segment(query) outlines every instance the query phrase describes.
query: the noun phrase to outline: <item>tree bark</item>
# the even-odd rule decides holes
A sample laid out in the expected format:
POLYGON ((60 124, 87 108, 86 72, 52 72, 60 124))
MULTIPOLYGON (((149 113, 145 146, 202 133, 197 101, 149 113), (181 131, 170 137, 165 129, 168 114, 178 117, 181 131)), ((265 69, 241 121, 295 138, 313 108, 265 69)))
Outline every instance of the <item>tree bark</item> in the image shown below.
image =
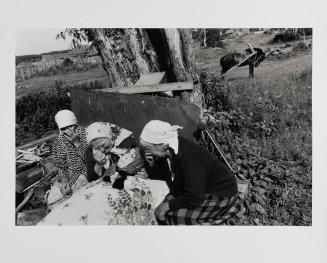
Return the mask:
POLYGON ((206 48, 207 47, 206 34, 206 30, 204 27, 204 47, 206 48))
MULTIPOLYGON (((178 81, 182 82, 187 81, 198 83, 198 78, 193 61, 193 42, 190 29, 101 29, 95 28, 90 30, 93 43, 101 57, 103 66, 107 74, 109 81, 109 87, 122 87, 132 85, 139 79, 140 74, 144 74, 161 71, 166 71, 168 82, 173 82, 178 81)), ((183 100, 193 103, 202 108, 202 94, 200 84, 195 84, 194 90, 190 93, 186 92, 179 94, 183 100)))

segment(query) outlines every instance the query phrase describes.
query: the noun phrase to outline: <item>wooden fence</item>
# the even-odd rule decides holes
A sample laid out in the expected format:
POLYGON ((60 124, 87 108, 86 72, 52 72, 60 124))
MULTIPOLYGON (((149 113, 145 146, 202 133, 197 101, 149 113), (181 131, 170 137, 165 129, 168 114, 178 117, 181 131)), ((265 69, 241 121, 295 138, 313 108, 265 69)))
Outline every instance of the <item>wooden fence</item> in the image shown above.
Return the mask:
MULTIPOLYGON (((49 61, 46 62, 42 61, 32 63, 28 65, 22 67, 16 66, 16 81, 22 81, 31 78, 31 77, 39 72, 45 71, 52 67, 57 65, 61 65, 63 62, 63 60, 59 59, 55 60, 49 61)), ((94 64, 101 64, 101 58, 98 56, 91 56, 93 57, 77 58, 69 58, 72 60, 77 64, 89 63, 94 64)))

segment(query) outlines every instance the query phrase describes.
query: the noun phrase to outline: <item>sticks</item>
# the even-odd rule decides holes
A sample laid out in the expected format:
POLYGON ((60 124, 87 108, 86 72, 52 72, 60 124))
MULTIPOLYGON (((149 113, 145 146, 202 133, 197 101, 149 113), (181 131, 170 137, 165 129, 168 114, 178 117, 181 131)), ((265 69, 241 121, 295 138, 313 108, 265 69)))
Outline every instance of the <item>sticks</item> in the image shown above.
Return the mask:
POLYGON ((214 145, 217 151, 219 152, 227 166, 231 169, 230 170, 234 172, 233 168, 230 165, 225 157, 224 153, 221 151, 218 145, 218 144, 214 138, 211 134, 209 130, 207 129, 209 128, 205 128, 205 131, 208 136, 214 145))
POLYGON ((15 211, 16 214, 20 211, 32 196, 34 192, 34 188, 33 188, 31 189, 30 189, 28 193, 24 199, 18 206, 15 211))

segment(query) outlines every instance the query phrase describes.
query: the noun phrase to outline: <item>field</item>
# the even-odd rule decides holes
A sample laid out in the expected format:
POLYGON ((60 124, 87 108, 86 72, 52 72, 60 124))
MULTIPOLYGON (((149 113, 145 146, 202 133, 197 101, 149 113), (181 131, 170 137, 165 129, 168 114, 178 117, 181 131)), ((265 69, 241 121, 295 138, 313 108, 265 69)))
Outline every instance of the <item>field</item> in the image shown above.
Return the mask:
MULTIPOLYGON (((280 59, 263 61, 254 71, 255 78, 250 79, 247 67, 236 69, 226 75, 225 80, 221 82, 217 80, 220 70, 219 58, 231 51, 241 51, 247 48, 247 43, 265 50, 276 48, 279 44, 270 45, 271 35, 248 35, 238 39, 225 41, 226 48, 199 48, 195 53, 195 62, 199 73, 206 71, 208 76, 201 80, 206 98, 207 107, 218 122, 211 123, 209 128, 215 136, 225 153, 227 158, 240 177, 250 182, 249 193, 246 202, 247 213, 244 219, 232 223, 246 225, 311 225, 312 173, 312 56, 310 51, 301 53, 280 59)), ((25 87, 16 90, 16 99, 34 91, 46 90, 60 80, 65 84, 76 84, 97 80, 105 84, 106 76, 105 72, 101 67, 84 72, 73 73, 57 76, 34 78, 20 84, 25 87)), ((206 145, 210 150, 214 152, 212 145, 206 145)))
POLYGON ((60 81, 65 84, 74 85, 79 84, 85 82, 89 82, 97 80, 97 81, 105 83, 107 77, 105 72, 102 67, 98 67, 87 71, 81 72, 70 73, 62 75, 50 76, 39 77, 26 80, 19 84, 23 87, 16 90, 16 99, 29 93, 41 90, 43 91, 47 89, 52 86, 54 86, 56 81, 60 81))

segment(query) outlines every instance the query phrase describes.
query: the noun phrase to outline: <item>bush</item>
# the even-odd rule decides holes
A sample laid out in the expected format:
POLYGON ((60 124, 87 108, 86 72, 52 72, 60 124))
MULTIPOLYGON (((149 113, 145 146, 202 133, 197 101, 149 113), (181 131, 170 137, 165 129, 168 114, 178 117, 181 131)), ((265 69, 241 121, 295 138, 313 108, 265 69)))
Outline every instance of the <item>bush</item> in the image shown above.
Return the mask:
POLYGON ((282 42, 289 42, 301 39, 299 34, 292 31, 287 31, 279 34, 276 34, 271 42, 273 43, 282 42))
POLYGON ((54 119, 55 114, 60 110, 65 109, 71 109, 71 104, 70 99, 67 94, 68 91, 72 89, 84 89, 82 90, 101 89, 106 86, 96 81, 94 82, 86 83, 70 86, 64 86, 62 82, 56 82, 54 86, 49 88, 47 91, 37 91, 20 98, 16 102, 16 145, 19 145, 29 140, 40 138, 46 133, 56 130, 56 125, 54 119))
MULTIPOLYGON (((220 29, 206 29, 206 39, 207 47, 218 47, 222 48, 224 47, 224 43, 222 41, 222 36, 220 36, 220 29)), ((197 29, 192 31, 192 37, 195 42, 200 43, 200 46, 204 46, 204 30, 202 29, 197 29)))
POLYGON ((223 42, 221 41, 222 39, 220 35, 220 30, 218 29, 207 29, 206 35, 207 37, 207 47, 218 47, 223 48, 224 46, 223 42))

